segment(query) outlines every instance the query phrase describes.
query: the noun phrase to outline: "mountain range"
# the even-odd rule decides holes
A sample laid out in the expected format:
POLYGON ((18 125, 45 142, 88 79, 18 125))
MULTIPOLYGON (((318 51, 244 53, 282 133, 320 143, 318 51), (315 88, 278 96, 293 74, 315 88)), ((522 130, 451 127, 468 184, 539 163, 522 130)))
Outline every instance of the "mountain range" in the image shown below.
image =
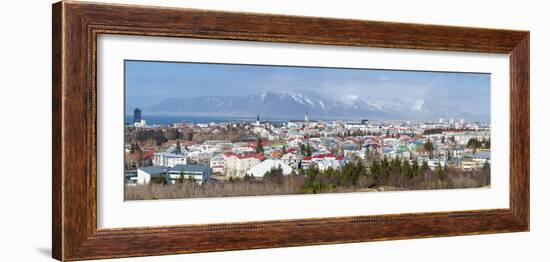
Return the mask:
POLYGON ((328 97, 312 91, 304 91, 300 92, 267 92, 259 94, 236 96, 202 96, 182 98, 169 98, 153 106, 141 107, 145 115, 186 115, 209 116, 242 117, 254 117, 258 114, 263 118, 296 119, 303 119, 306 111, 311 119, 368 119, 391 120, 435 120, 441 118, 463 118, 469 121, 487 121, 491 118, 489 112, 475 112, 456 104, 444 104, 431 100, 411 100, 392 98, 358 97, 353 95, 341 97, 328 97))

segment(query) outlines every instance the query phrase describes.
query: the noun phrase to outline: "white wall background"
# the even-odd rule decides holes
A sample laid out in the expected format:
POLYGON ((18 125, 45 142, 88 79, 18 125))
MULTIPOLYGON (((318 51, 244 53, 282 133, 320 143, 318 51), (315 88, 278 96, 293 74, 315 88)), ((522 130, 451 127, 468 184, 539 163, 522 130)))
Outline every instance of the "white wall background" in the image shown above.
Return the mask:
MULTIPOLYGON (((550 126, 546 112, 550 110, 547 100, 550 96, 550 81, 547 77, 550 66, 550 28, 544 25, 548 22, 546 1, 420 1, 353 1, 349 0, 327 1, 268 0, 260 1, 235 0, 229 1, 189 1, 103 0, 107 2, 134 3, 226 10, 379 20, 531 30, 531 35, 531 212, 531 233, 521 233, 441 238, 289 248, 270 249, 127 259, 122 261, 290 261, 294 259, 304 259, 316 261, 368 260, 383 261, 482 261, 547 261, 550 257, 546 249, 550 240, 550 203, 550 190, 545 190, 550 184, 549 174, 545 162, 550 142, 546 137, 550 126)), ((0 227, 0 261, 49 261, 51 252, 51 95, 51 1, 10 1, 3 4, 0 10, 0 30, 2 37, 0 44, 0 174, 2 178, 0 182, 0 227)))

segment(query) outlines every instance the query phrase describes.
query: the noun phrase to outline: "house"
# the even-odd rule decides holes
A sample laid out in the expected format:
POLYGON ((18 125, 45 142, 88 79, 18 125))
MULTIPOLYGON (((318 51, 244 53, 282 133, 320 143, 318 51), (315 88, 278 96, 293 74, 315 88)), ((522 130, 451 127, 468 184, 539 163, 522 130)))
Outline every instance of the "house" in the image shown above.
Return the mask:
POLYGON ((281 168, 283 172, 283 175, 287 175, 291 174, 293 169, 289 165, 285 164, 282 160, 276 159, 269 159, 265 160, 259 164, 253 167, 246 172, 247 175, 257 178, 262 178, 265 174, 266 173, 272 169, 279 168, 281 168))
POLYGON ((225 168, 226 164, 223 155, 217 155, 210 158, 210 168, 212 169, 212 173, 216 173, 223 174, 225 173, 225 168))
MULTIPOLYGON (((316 154, 312 156, 308 156, 303 158, 301 162, 301 167, 304 169, 308 169, 316 165, 319 167, 319 163, 325 160, 330 161, 335 161, 339 162, 340 166, 344 166, 343 165, 345 161, 344 156, 336 156, 332 154, 328 153, 330 154, 316 154)), ((324 165, 328 168, 328 166, 334 165, 326 161, 324 165)))
POLYGON ((344 166, 343 160, 329 159, 324 159, 320 161, 318 161, 316 162, 317 166, 320 171, 325 171, 330 168, 331 168, 335 170, 340 169, 344 166))
POLYGON ((465 152, 464 148, 452 148, 450 149, 451 157, 452 158, 463 158, 464 156, 464 152, 465 152))
POLYGON ((377 143, 371 142, 365 142, 362 147, 366 149, 369 153, 376 154, 377 154, 381 153, 382 149, 381 145, 377 143))
POLYGON ((301 168, 305 169, 309 169, 313 164, 314 163, 312 157, 310 156, 306 156, 301 160, 300 164, 301 168))
POLYGON ((223 157, 225 161, 226 175, 231 177, 235 177, 244 176, 247 171, 253 167, 261 163, 262 157, 261 155, 254 153, 239 154, 231 153, 224 153, 223 157))
MULTIPOLYGON (((301 156, 300 156, 293 152, 288 152, 281 157, 281 159, 285 164, 290 166, 295 169, 298 169, 298 166, 301 159, 301 156)), ((294 149, 293 151, 295 151, 294 149)))
POLYGON ((303 140, 299 138, 290 138, 288 142, 288 146, 294 148, 300 148, 301 145, 305 144, 303 140))
POLYGON ((180 164, 184 165, 187 164, 187 156, 182 154, 173 153, 167 152, 158 152, 160 153, 155 153, 153 156, 153 165, 155 166, 168 167, 173 167, 180 164))
POLYGON ((282 151, 278 149, 274 149, 276 150, 272 150, 269 154, 271 158, 281 158, 282 156, 282 151))

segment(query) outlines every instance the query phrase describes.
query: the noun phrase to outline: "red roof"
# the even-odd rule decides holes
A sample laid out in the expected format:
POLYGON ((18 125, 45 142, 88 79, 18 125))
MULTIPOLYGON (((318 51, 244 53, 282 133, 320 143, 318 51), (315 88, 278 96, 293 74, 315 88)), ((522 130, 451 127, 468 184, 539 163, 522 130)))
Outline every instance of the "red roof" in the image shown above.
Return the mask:
POLYGON ((143 153, 143 159, 147 159, 153 156, 155 152, 155 150, 149 150, 144 152, 143 153))
POLYGON ((231 152, 227 152, 223 154, 227 157, 229 157, 234 156, 240 159, 252 158, 256 158, 261 159, 264 157, 260 154, 254 153, 255 152, 240 154, 236 154, 231 152))
POLYGON ((313 156, 313 158, 319 158, 317 159, 328 158, 332 158, 336 157, 334 155, 329 153, 330 154, 322 154, 313 156))

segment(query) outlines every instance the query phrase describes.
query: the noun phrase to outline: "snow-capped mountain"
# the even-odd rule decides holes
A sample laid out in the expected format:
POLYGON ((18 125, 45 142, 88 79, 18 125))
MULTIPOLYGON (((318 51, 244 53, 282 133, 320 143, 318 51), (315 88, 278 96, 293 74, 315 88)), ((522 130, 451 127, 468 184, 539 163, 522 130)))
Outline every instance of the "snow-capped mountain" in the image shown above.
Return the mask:
POLYGON ((290 119, 301 119, 307 111, 311 119, 376 119, 415 120, 432 120, 442 118, 464 118, 470 120, 489 120, 489 113, 478 113, 463 109, 456 105, 444 105, 435 101, 425 100, 408 101, 403 99, 348 96, 342 97, 328 97, 310 91, 302 92, 268 92, 260 94, 241 96, 202 96, 186 98, 170 98, 152 106, 143 108, 148 115, 191 115, 214 116, 249 117, 259 114, 263 117, 290 119))

